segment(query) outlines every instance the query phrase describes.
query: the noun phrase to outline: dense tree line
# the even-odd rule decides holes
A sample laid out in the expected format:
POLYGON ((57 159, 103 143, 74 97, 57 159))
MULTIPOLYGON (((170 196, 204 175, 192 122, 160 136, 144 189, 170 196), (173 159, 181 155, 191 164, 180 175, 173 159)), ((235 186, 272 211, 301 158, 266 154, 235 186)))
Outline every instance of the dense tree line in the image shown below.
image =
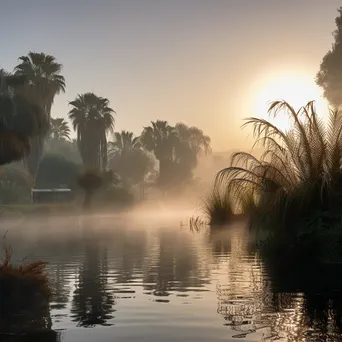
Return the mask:
MULTIPOLYGON (((206 154, 210 152, 210 138, 196 127, 189 127, 182 123, 172 126, 166 121, 156 120, 143 129, 139 137, 128 131, 114 132, 115 112, 108 99, 90 92, 78 95, 73 101, 69 102, 70 109, 68 116, 77 138, 71 140, 72 134, 66 119, 61 117, 51 118, 51 111, 55 97, 66 90, 66 82, 62 72, 63 66, 53 56, 43 53, 29 52, 27 56, 20 56, 18 64, 11 73, 0 70, 0 165, 18 161, 34 181, 48 169, 50 164, 60 170, 66 169, 69 165, 71 169, 66 178, 75 173, 75 164, 81 164, 85 168, 95 168, 101 171, 112 170, 118 175, 122 183, 129 186, 141 184, 151 179, 162 188, 166 189, 192 181, 192 173, 196 166, 200 153, 206 154), (43 171, 38 171, 43 159, 43 171), (56 167, 58 163, 63 165, 56 167)), ((45 180, 49 178, 44 176, 44 182, 40 179, 38 183, 46 184, 45 180)))

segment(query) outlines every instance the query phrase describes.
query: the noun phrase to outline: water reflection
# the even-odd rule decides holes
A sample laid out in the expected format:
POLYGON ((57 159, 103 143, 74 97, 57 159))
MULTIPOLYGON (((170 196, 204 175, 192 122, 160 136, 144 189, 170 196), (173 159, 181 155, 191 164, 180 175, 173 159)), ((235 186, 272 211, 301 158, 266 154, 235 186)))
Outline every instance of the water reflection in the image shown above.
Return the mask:
POLYGON ((222 315, 225 321, 224 325, 229 327, 237 333, 232 336, 239 339, 260 332, 262 341, 342 341, 342 287, 340 282, 342 269, 340 265, 333 267, 324 266, 314 270, 309 267, 301 267, 295 273, 293 269, 276 268, 276 264, 266 268, 264 263, 259 259, 256 253, 252 253, 248 239, 242 239, 241 230, 223 234, 219 233, 211 236, 210 240, 215 258, 219 260, 220 274, 224 273, 222 269, 226 268, 225 277, 221 277, 217 287, 218 313, 222 315), (226 258, 223 251, 227 252, 226 258))
POLYGON ((207 277, 208 271, 204 266, 200 264, 197 254, 190 235, 186 235, 180 231, 168 231, 160 230, 150 241, 151 253, 145 266, 144 275, 144 289, 150 291, 154 296, 167 297, 173 292, 182 292, 199 290, 204 291, 204 287, 208 282, 207 277))
POLYGON ((108 283, 108 260, 106 246, 100 247, 96 232, 94 229, 94 223, 93 219, 89 218, 83 222, 84 246, 83 260, 78 271, 73 295, 71 313, 72 320, 76 322, 78 326, 89 327, 93 327, 96 325, 108 325, 107 321, 113 318, 114 292, 110 287, 108 283))
MULTIPOLYGON (((28 256, 49 261, 49 273, 54 286, 54 293, 50 307, 51 311, 41 312, 36 315, 47 324, 48 329, 107 327, 115 332, 116 327, 126 327, 128 332, 140 326, 153 326, 163 319, 165 324, 184 329, 196 339, 199 327, 215 329, 218 335, 217 340, 227 336, 257 341, 341 341, 342 323, 342 271, 340 266, 326 267, 314 271, 307 267, 303 271, 262 261, 248 239, 244 227, 213 233, 206 231, 194 234, 184 228, 180 229, 176 223, 165 222, 155 224, 143 223, 133 219, 116 217, 98 218, 77 218, 54 221, 46 222, 29 222, 26 231, 12 226, 8 236, 19 258, 28 256)), ((153 333, 163 333, 163 327, 153 333)), ((213 342, 215 337, 210 329, 213 342)))

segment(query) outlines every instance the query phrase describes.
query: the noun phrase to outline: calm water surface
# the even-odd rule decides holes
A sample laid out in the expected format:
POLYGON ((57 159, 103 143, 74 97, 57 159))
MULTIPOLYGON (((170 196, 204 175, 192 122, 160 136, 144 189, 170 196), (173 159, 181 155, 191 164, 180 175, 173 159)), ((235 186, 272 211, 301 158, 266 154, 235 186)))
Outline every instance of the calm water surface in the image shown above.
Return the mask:
POLYGON ((282 288, 248 243, 246 231, 242 224, 237 225, 228 232, 212 234, 205 229, 199 233, 192 233, 187 226, 181 226, 180 221, 186 222, 188 216, 184 213, 164 215, 107 216, 40 219, 33 221, 7 222, 0 230, 8 230, 7 239, 13 247, 15 261, 24 258, 45 260, 49 262, 48 271, 55 289, 48 319, 53 330, 58 331, 58 340, 65 342, 90 341, 106 342, 113 341, 235 341, 237 337, 247 341, 340 341, 342 306, 340 280, 317 285, 315 281, 308 285, 294 283, 282 288))

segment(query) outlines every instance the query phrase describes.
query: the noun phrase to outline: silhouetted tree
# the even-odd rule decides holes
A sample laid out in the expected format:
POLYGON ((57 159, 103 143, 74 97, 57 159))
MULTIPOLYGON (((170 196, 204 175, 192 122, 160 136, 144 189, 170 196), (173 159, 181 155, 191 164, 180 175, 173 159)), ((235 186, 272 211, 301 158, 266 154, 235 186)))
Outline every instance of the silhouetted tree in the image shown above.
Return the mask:
POLYGON ((192 171, 196 166, 199 153, 203 151, 207 154, 210 150, 210 138, 204 135, 202 131, 195 127, 189 127, 179 122, 175 127, 170 126, 166 121, 154 121, 151 126, 145 128, 140 138, 141 142, 146 149, 154 153, 159 162, 159 182, 162 187, 168 187, 177 185, 181 185, 192 180, 192 171))
POLYGON ((138 137, 134 138, 132 132, 123 131, 114 133, 114 141, 109 143, 109 149, 108 153, 109 157, 109 167, 115 171, 125 183, 127 183, 135 185, 143 182, 145 177, 149 172, 153 171, 154 163, 151 155, 149 155, 147 151, 142 148, 140 141, 138 137))
POLYGON ((70 140, 70 128, 68 127, 68 123, 66 122, 64 118, 51 118, 50 121, 50 139, 61 140, 70 140))
POLYGON ((319 72, 317 74, 316 81, 319 86, 323 88, 325 96, 331 104, 337 107, 342 104, 342 7, 338 9, 339 15, 335 20, 337 28, 333 34, 335 42, 333 43, 332 47, 323 58, 321 63, 319 72))
POLYGON ((95 169, 90 169, 81 174, 78 178, 78 183, 80 187, 84 190, 85 194, 83 205, 84 209, 89 209, 91 206, 93 198, 95 193, 100 189, 104 182, 104 179, 102 175, 95 169))
MULTIPOLYGON (((19 58, 20 62, 15 69, 15 75, 26 77, 27 82, 20 88, 20 93, 26 97, 31 102, 39 106, 44 112, 47 117, 47 121, 50 122, 51 109, 55 96, 65 91, 65 78, 60 74, 62 69, 62 65, 56 62, 55 57, 41 53, 29 52, 27 56, 23 56, 19 58)), ((32 139, 32 147, 27 161, 29 170, 33 177, 35 178, 43 152, 45 136, 47 132, 47 130, 32 139)))
POLYGON ((109 107, 109 100, 105 98, 99 97, 92 93, 86 93, 82 95, 78 95, 76 99, 69 104, 74 107, 69 111, 69 117, 73 123, 73 127, 77 132, 77 139, 79 151, 84 164, 87 167, 96 167, 100 169, 106 169, 107 163, 107 139, 106 134, 112 131, 114 127, 113 109, 109 107))
POLYGON ((21 160, 31 152, 31 139, 45 132, 48 126, 43 112, 40 107, 30 102, 23 96, 17 92, 17 88, 23 86, 26 82, 24 78, 19 76, 9 75, 0 69, 0 166, 14 161, 21 160))

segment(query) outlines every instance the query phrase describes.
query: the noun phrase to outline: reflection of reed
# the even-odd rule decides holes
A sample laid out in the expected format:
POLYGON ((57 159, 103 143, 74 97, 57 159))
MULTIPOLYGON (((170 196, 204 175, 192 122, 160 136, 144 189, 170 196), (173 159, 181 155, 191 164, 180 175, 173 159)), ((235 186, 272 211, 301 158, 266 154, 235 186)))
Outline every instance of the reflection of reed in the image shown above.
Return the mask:
POLYGON ((245 337, 246 334, 254 332, 262 326, 261 319, 261 315, 263 304, 262 298, 266 284, 263 281, 263 270, 260 260, 254 255, 249 255, 249 241, 245 237, 243 229, 235 229, 228 232, 211 235, 210 241, 213 255, 217 260, 219 269, 225 268, 227 275, 217 284, 218 313, 224 317, 225 325, 240 333, 235 337, 245 337))
POLYGON ((248 250, 248 241, 236 232, 225 234, 215 234, 210 241, 213 247, 212 252, 217 261, 220 268, 226 267, 228 272, 224 279, 220 279, 220 283, 217 287, 218 313, 222 315, 227 326, 240 333, 234 337, 242 337, 261 329, 264 341, 272 341, 276 340, 293 342, 298 341, 342 341, 342 298, 340 288, 338 293, 331 291, 335 284, 340 284, 339 280, 342 270, 334 275, 321 269, 315 272, 309 270, 310 278, 303 270, 297 273, 293 271, 286 273, 282 267, 269 268, 269 264, 264 265, 259 258, 248 250))
POLYGON ((272 341, 275 336, 290 342, 301 341, 319 342, 324 341, 342 341, 341 319, 342 307, 341 299, 339 298, 317 294, 288 294, 280 293, 275 295, 277 302, 282 304, 277 306, 277 311, 273 314, 263 318, 269 322, 269 328, 267 333, 264 337, 264 341, 272 341))

